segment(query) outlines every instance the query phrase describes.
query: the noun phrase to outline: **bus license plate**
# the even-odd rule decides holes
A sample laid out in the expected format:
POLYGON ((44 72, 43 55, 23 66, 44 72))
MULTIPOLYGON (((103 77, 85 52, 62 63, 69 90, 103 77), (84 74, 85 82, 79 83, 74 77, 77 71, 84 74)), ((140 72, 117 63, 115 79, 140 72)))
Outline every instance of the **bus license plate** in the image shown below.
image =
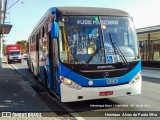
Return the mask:
POLYGON ((113 91, 107 91, 105 92, 101 92, 100 91, 99 96, 106 96, 113 95, 113 91))

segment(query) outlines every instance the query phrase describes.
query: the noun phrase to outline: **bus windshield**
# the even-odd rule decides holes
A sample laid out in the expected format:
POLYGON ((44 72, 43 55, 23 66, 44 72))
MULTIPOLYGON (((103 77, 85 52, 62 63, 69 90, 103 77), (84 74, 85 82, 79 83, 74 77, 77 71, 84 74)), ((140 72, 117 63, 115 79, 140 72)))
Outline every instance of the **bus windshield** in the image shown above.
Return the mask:
POLYGON ((65 63, 76 64, 82 64, 86 63, 91 64, 101 64, 110 63, 123 62, 121 58, 114 49, 113 44, 111 43, 115 43, 121 51, 125 58, 128 62, 136 60, 138 57, 137 38, 135 29, 131 18, 125 17, 102 16, 64 16, 59 18, 59 22, 58 23, 60 28, 59 35, 59 49, 60 57, 61 61, 65 63))

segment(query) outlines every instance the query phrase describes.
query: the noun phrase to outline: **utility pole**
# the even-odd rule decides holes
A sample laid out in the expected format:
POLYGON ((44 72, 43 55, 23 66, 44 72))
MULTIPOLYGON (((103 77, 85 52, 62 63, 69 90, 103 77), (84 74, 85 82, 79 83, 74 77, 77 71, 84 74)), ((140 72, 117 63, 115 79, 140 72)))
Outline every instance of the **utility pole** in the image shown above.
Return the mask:
MULTIPOLYGON (((0 24, 3 24, 4 22, 5 17, 4 14, 5 16, 4 11, 5 9, 7 4, 7 0, 1 0, 0 3, 0 24)), ((3 37, 3 26, 1 31, 2 31, 1 33, 0 31, 0 68, 2 68, 2 63, 3 51, 2 53, 3 49, 3 40, 2 39, 3 37)))
POLYGON ((3 39, 3 34, 9 34, 10 30, 12 26, 13 25, 5 24, 6 11, 10 9, 11 8, 21 0, 18 0, 10 6, 7 8, 8 0, 0 0, 0 68, 2 68, 2 63, 3 51, 2 53, 3 49, 3 42, 2 37, 3 39))
POLYGON ((12 26, 13 25, 5 24, 4 25, 6 13, 7 4, 7 0, 0 0, 0 68, 2 68, 2 64, 3 50, 3 42, 2 37, 3 39, 3 34, 9 34, 10 30, 12 26))

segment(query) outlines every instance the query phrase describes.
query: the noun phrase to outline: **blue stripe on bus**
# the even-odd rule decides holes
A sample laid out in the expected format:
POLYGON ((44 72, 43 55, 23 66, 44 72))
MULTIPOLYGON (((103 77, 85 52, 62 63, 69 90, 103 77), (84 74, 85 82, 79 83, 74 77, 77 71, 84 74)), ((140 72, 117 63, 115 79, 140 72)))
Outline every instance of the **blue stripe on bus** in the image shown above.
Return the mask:
POLYGON ((129 72, 123 76, 119 77, 110 78, 106 78, 92 79, 87 78, 80 75, 72 71, 66 67, 61 64, 60 65, 60 75, 67 78, 72 80, 76 82, 77 83, 82 86, 87 86, 85 87, 89 86, 88 82, 90 81, 88 80, 93 80, 94 82, 95 83, 91 86, 97 87, 95 86, 99 87, 97 86, 109 86, 121 84, 129 83, 134 77, 135 76, 141 71, 141 61, 139 61, 139 63, 129 72), (112 80, 113 79, 118 79, 118 83, 116 84, 108 85, 106 81, 108 80, 112 80))

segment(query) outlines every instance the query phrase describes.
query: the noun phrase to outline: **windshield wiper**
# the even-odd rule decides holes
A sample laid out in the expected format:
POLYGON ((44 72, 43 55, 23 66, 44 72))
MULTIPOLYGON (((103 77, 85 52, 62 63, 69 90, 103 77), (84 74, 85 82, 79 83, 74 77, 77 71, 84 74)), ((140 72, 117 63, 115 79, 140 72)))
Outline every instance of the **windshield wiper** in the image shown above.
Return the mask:
POLYGON ((126 59, 119 47, 115 41, 114 43, 111 35, 109 32, 109 34, 110 40, 115 53, 116 54, 118 54, 121 58, 126 66, 130 65, 129 64, 126 59))
POLYGON ((95 53, 92 53, 88 60, 87 59, 86 64, 88 64, 98 52, 102 47, 103 46, 99 46, 94 52, 95 53))

